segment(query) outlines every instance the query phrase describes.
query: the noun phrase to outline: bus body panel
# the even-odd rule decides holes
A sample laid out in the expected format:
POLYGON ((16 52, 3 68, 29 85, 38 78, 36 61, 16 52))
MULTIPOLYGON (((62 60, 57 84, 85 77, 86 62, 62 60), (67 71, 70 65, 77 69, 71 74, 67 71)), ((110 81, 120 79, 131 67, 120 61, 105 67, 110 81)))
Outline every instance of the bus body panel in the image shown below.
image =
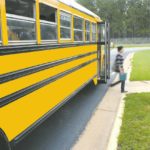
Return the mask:
POLYGON ((97 63, 96 61, 66 76, 35 91, 11 103, 1 108, 0 112, 1 120, 1 126, 7 135, 10 142, 12 140, 18 135, 40 118, 51 109, 57 105, 70 95, 82 85, 86 82, 91 78, 95 76, 97 72, 97 63))
POLYGON ((47 78, 49 78, 67 70, 86 62, 91 60, 97 57, 97 55, 96 54, 92 54, 92 55, 76 60, 53 67, 52 68, 37 72, 33 74, 22 77, 15 80, 14 80, 1 84, 0 87, 1 90, 0 97, 4 97, 10 94, 27 87, 32 85, 43 80, 47 78))
POLYGON ((74 47, 62 48, 56 49, 46 50, 31 52, 17 54, 9 55, 0 56, 0 64, 5 67, 1 67, 0 72, 0 74, 5 74, 10 72, 15 71, 22 69, 23 69, 37 65, 38 65, 54 61, 63 59, 69 57, 76 56, 81 54, 85 54, 92 51, 96 51, 97 49, 97 45, 96 44, 92 45, 87 45, 74 47))

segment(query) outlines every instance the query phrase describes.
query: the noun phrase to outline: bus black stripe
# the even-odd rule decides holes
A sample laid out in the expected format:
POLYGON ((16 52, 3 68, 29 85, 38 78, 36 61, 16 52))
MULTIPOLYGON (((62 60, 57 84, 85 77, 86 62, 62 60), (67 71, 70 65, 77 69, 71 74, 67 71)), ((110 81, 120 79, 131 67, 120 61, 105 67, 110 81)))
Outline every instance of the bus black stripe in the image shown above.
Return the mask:
POLYGON ((28 52, 41 51, 46 50, 50 50, 62 48, 73 47, 79 46, 90 45, 97 44, 97 42, 90 42, 86 43, 73 43, 63 44, 59 44, 43 45, 36 45, 38 44, 31 45, 27 44, 29 45, 12 46, 6 46, 4 47, 5 46, 0 47, 0 56, 14 54, 16 54, 28 52))
POLYGON ((20 90, 16 92, 4 97, 0 99, 0 107, 2 107, 8 104, 13 102, 14 101, 31 93, 51 83, 61 78, 74 72, 75 71, 76 71, 98 60, 97 59, 96 57, 95 59, 93 59, 80 65, 66 71, 56 75, 52 77, 46 79, 42 81, 32 85, 26 88, 20 90))
POLYGON ((31 67, 27 68, 12 72, 1 75, 0 76, 0 84, 13 80, 18 79, 18 78, 26 76, 37 72, 51 68, 56 66, 70 62, 74 60, 80 59, 86 57, 97 53, 96 50, 95 52, 91 52, 84 54, 79 55, 71 57, 70 57, 63 59, 52 62, 47 63, 31 67))

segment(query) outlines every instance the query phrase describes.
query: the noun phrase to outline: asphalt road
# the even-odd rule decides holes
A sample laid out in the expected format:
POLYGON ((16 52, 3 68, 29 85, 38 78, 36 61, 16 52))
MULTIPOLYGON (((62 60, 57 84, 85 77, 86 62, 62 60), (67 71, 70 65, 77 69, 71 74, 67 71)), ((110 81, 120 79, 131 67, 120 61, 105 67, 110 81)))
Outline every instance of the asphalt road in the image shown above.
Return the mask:
MULTIPOLYGON (((109 86, 109 85, 115 76, 115 74, 111 73, 111 78, 106 85, 100 84, 102 85, 95 86, 92 82, 88 85, 80 92, 67 103, 60 109, 51 116, 50 118, 37 128, 34 131, 18 144, 16 146, 15 150, 70 150, 84 129, 87 123, 95 110, 97 106, 101 101, 107 90, 109 86)), ((150 48, 128 48, 130 49, 125 49, 125 56, 126 56, 131 52, 148 49, 150 50, 150 48)), ((116 53, 115 49, 111 51, 111 62, 113 62, 115 58, 116 53)))

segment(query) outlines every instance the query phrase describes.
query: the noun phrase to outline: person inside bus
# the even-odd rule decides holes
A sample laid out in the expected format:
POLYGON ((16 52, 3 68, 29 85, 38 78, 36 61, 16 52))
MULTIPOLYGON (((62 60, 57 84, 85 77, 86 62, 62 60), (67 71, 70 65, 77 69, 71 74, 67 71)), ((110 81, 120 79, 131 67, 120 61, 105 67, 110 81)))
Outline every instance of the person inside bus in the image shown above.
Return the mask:
MULTIPOLYGON (((123 53, 124 51, 123 46, 119 46, 118 48, 117 46, 118 54, 117 53, 115 61, 114 66, 115 66, 114 69, 115 67, 114 71, 120 74, 121 72, 123 75, 124 71, 124 65, 123 67, 124 61, 123 53)), ((112 87, 120 83, 121 83, 121 93, 125 93, 128 91, 125 91, 125 79, 124 81, 120 81, 120 80, 116 82, 111 84, 110 86, 112 87)))

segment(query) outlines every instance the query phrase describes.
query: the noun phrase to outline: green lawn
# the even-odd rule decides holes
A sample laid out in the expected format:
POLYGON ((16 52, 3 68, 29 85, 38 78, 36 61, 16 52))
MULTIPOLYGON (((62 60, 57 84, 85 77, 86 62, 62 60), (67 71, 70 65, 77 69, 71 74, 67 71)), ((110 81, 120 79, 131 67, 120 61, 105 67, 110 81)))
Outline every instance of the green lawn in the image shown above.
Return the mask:
POLYGON ((150 47, 150 44, 127 44, 123 46, 126 47, 128 48, 129 47, 150 47))
POLYGON ((132 70, 130 78, 131 81, 137 81, 150 80, 150 50, 145 51, 137 52, 134 56, 132 66, 133 67, 132 70))
POLYGON ((125 112, 123 118, 123 122, 119 138, 118 146, 118 150, 150 150, 150 93, 142 93, 140 94, 129 94, 125 99, 126 102, 125 107, 125 112))
MULTIPOLYGON (((135 47, 150 47, 150 44, 121 44, 122 46, 126 48, 135 47)), ((119 46, 121 45, 115 45, 115 47, 119 46)))

